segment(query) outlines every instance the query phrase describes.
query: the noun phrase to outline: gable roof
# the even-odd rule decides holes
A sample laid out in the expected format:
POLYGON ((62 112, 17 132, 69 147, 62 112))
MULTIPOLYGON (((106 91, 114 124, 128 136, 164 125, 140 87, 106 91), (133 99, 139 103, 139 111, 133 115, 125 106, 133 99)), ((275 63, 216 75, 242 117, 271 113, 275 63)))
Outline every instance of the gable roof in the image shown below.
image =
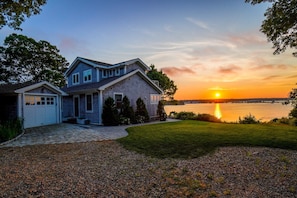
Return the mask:
POLYGON ((0 94, 12 94, 23 93, 30 90, 35 89, 39 87, 44 86, 52 91, 61 95, 67 95, 67 93, 66 93, 57 87, 53 85, 46 81, 38 82, 30 81, 28 81, 23 83, 9 84, 4 84, 0 85, 0 94))
POLYGON ((134 70, 122 76, 107 78, 99 82, 93 83, 89 83, 76 86, 62 88, 62 90, 70 94, 80 93, 84 93, 88 92, 101 90, 102 91, 111 86, 136 74, 138 75, 144 80, 148 83, 156 90, 161 94, 163 94, 163 90, 158 86, 142 72, 138 69, 136 70, 134 70))
POLYGON ((112 69, 117 67, 126 66, 136 63, 137 64, 145 70, 150 70, 150 66, 149 68, 142 60, 138 58, 114 64, 112 64, 101 62, 94 60, 89 59, 80 57, 77 57, 72 63, 66 71, 65 73, 66 77, 79 63, 80 62, 82 62, 94 68, 108 69, 112 69))

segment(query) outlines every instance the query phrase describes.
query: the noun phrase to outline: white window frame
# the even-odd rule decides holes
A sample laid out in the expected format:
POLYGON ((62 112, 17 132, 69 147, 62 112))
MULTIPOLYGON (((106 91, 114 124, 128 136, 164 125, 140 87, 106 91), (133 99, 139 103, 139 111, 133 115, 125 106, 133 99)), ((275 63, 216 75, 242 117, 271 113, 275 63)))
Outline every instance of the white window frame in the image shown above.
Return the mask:
POLYGON ((114 75, 114 73, 112 69, 110 69, 108 73, 109 78, 110 77, 113 77, 114 75))
POLYGON ((104 70, 106 69, 102 70, 102 78, 107 78, 108 76, 108 70, 104 70))
POLYGON ((85 108, 87 113, 92 113, 93 111, 93 94, 86 94, 85 97, 85 108), (88 110, 87 106, 88 108, 88 102, 87 98, 89 98, 86 96, 91 96, 91 110, 88 110))
POLYGON ((87 69, 89 70, 84 70, 83 73, 83 81, 84 83, 91 82, 92 82, 92 69, 87 69), (87 80, 85 79, 87 76, 87 80))
POLYGON ((114 91, 113 98, 117 109, 118 108, 119 110, 118 105, 118 104, 116 100, 116 95, 121 95, 121 104, 123 101, 124 94, 123 93, 115 92, 114 91))
POLYGON ((120 74, 120 68, 116 68, 115 71, 115 76, 119 76, 120 74))
POLYGON ((73 73, 72 76, 72 85, 76 85, 80 83, 80 78, 79 73, 73 73))
POLYGON ((158 104, 161 99, 161 95, 159 94, 150 94, 150 104, 158 104))

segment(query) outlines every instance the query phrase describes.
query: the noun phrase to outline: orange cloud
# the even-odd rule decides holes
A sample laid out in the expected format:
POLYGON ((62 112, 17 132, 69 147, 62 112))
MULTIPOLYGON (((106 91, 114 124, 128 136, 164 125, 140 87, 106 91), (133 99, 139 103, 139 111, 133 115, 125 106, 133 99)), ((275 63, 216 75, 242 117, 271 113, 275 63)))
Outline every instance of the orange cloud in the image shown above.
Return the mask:
POLYGON ((278 75, 272 75, 267 77, 266 77, 261 80, 269 80, 281 77, 278 75))
POLYGON ((163 70, 162 71, 168 75, 170 76, 174 76, 179 75, 184 73, 189 74, 195 74, 195 71, 189 68, 185 67, 165 67, 161 69, 163 70))

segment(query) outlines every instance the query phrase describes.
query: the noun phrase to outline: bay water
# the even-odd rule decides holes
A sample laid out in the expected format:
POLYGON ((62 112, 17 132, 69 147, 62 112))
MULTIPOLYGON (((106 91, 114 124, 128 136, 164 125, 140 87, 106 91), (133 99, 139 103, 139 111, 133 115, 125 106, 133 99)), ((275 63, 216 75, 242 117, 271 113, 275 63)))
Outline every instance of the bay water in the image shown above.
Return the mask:
POLYGON ((201 113, 199 114, 205 113, 213 115, 219 118, 223 121, 230 122, 238 122, 240 116, 242 120, 245 116, 252 115, 257 119, 263 122, 273 120, 271 119, 278 118, 287 117, 292 107, 291 105, 284 105, 280 102, 277 103, 199 103, 180 105, 165 105, 165 110, 168 116, 173 111, 178 113, 183 111, 188 112, 192 112, 196 114, 201 113))

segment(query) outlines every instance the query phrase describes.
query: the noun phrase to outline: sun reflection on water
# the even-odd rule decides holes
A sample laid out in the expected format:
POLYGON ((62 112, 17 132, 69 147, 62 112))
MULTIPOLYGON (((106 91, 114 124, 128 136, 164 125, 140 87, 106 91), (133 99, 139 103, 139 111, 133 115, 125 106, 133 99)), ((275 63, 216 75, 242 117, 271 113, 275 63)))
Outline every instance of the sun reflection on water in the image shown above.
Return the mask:
POLYGON ((219 119, 223 118, 222 117, 221 109, 220 108, 220 104, 218 103, 216 103, 215 110, 214 114, 216 118, 217 117, 219 119))

